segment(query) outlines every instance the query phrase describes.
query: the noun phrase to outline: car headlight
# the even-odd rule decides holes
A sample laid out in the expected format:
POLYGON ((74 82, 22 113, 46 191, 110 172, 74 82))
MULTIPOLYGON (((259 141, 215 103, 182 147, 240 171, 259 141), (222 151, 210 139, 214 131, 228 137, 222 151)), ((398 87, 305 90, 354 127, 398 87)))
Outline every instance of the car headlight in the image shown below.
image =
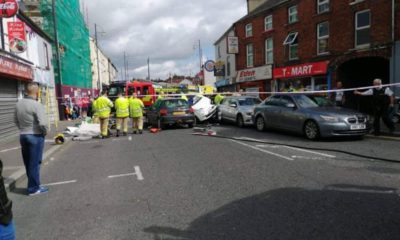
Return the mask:
POLYGON ((320 115, 320 116, 324 121, 331 122, 339 122, 339 118, 337 117, 325 115, 320 115))

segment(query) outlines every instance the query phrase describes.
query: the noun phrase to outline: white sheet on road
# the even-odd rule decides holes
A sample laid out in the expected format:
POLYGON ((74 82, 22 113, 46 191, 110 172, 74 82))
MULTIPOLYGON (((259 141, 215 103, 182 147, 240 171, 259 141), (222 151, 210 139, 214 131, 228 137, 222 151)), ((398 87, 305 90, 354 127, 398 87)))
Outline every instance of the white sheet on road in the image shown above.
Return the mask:
POLYGON ((83 122, 79 127, 67 127, 66 131, 64 131, 64 133, 72 136, 79 137, 92 137, 99 136, 100 134, 100 125, 98 124, 91 124, 83 122))

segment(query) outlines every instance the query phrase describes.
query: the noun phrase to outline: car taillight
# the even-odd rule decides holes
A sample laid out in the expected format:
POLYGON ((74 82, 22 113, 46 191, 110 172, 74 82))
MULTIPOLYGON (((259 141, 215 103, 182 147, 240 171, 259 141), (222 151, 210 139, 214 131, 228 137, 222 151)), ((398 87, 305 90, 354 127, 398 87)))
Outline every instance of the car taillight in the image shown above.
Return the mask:
POLYGON ((189 110, 190 113, 194 113, 194 110, 191 106, 189 110))
POLYGON ((168 114, 168 110, 166 109, 160 109, 160 115, 162 116, 166 116, 168 114))

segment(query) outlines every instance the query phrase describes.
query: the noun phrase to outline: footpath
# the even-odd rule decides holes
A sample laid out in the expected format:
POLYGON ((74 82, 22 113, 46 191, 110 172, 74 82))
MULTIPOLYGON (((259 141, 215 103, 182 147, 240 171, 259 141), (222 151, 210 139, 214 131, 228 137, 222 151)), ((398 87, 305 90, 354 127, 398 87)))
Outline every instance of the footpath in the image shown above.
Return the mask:
MULTIPOLYGON (((4 169, 3 170, 3 175, 7 191, 9 191, 15 188, 16 183, 22 181, 26 179, 26 174, 21 152, 21 149, 18 137, 7 142, 0 142, 0 158, 3 162, 4 169)), ((76 125, 76 124, 80 124, 81 120, 76 120, 72 121, 60 121, 57 127, 52 124, 51 128, 46 137, 42 164, 49 160, 51 156, 55 153, 61 148, 68 144, 68 141, 62 145, 55 144, 54 138, 57 134, 61 133, 68 127, 72 127, 76 125)))

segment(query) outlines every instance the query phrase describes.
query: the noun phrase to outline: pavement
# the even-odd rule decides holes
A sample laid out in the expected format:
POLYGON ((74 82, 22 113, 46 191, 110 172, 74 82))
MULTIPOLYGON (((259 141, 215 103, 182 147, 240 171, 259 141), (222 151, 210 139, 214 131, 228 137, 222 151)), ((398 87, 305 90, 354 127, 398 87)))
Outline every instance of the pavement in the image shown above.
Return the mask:
MULTIPOLYGON (((26 173, 22 158, 20 143, 17 137, 15 139, 11 139, 6 142, 2 142, 0 145, 0 158, 3 162, 4 167, 3 172, 3 176, 5 180, 6 189, 9 190, 15 187, 16 182, 24 180, 26 177, 26 173)), ((66 127, 73 126, 80 123, 79 119, 72 121, 62 121, 58 123, 58 126, 52 125, 46 137, 43 159, 43 166, 47 164, 53 154, 54 154, 64 146, 62 145, 56 145, 54 141, 54 137, 58 134, 63 132, 66 128, 66 127)))
POLYGON ((40 239, 123 240, 137 239, 146 240, 186 240, 325 239, 400 239, 400 164, 346 154, 343 150, 373 157, 382 157, 398 160, 398 142, 374 138, 356 139, 332 139, 315 142, 309 141, 300 136, 269 131, 261 133, 251 128, 240 128, 230 125, 220 125, 212 128, 220 136, 231 137, 221 138, 192 135, 193 130, 182 128, 167 129, 156 134, 130 135, 126 137, 74 142, 64 146, 42 170, 42 183, 50 187, 50 193, 31 197, 24 195, 25 181, 19 182, 9 195, 12 200, 17 239, 32 240, 40 239), (310 145, 322 150, 309 150, 310 145), (292 147, 280 145, 282 143, 298 146, 292 147), (251 140, 245 141, 230 138, 251 140))

